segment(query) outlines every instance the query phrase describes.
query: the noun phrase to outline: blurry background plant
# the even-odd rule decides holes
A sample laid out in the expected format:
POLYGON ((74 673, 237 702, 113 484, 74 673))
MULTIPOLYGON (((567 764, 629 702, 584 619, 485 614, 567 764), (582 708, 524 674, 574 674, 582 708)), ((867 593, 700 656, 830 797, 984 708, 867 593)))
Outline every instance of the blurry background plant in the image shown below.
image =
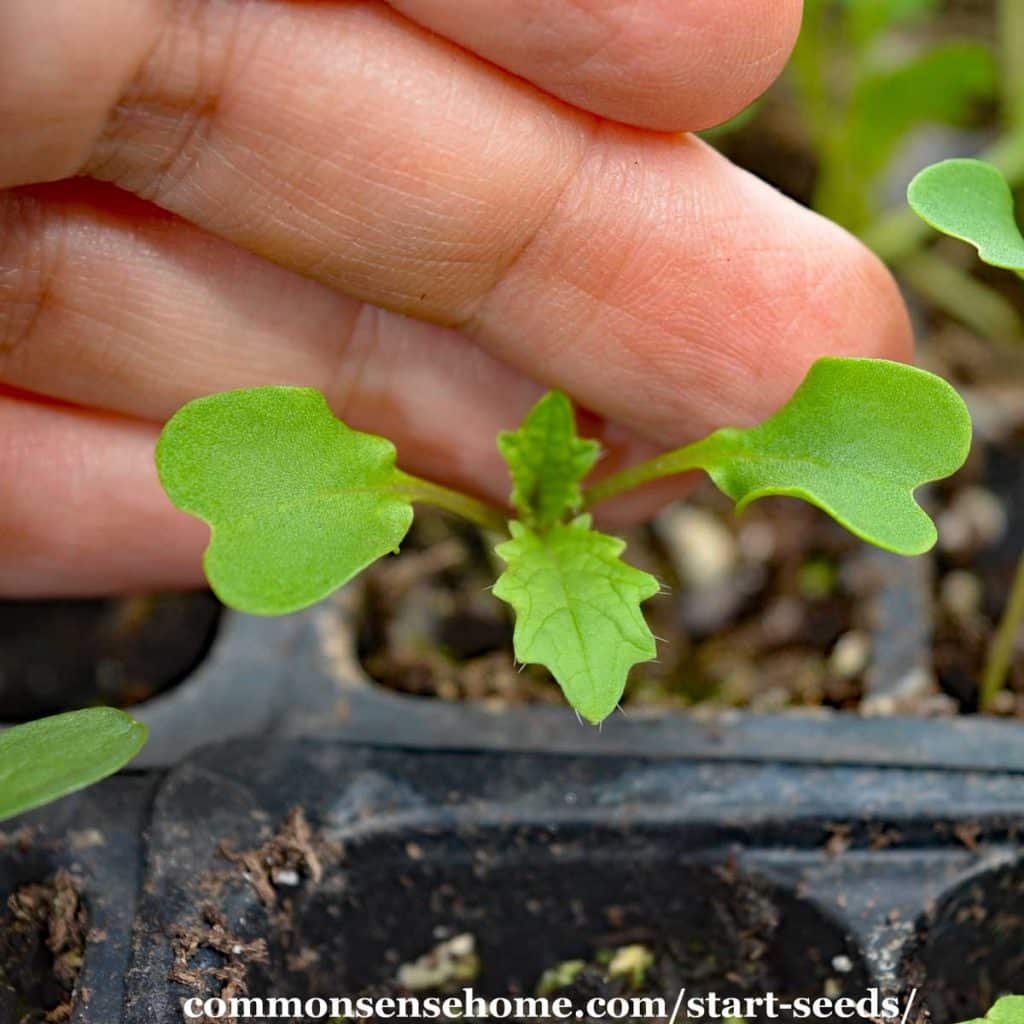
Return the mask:
POLYGON ((859 235, 920 297, 993 342, 1019 340, 1024 333, 1019 309, 998 290, 951 259, 902 202, 903 187, 917 169, 950 151, 950 135, 933 133, 936 125, 961 129, 951 142, 958 155, 981 155, 1004 173, 1014 188, 1024 183, 1024 4, 1019 0, 995 0, 993 13, 985 3, 952 3, 941 0, 806 0, 804 26, 786 76, 766 102, 747 111, 716 134, 723 147, 742 161, 744 146, 738 130, 755 123, 765 107, 786 110, 770 130, 795 133, 813 154, 813 180, 806 198, 819 212, 859 235))

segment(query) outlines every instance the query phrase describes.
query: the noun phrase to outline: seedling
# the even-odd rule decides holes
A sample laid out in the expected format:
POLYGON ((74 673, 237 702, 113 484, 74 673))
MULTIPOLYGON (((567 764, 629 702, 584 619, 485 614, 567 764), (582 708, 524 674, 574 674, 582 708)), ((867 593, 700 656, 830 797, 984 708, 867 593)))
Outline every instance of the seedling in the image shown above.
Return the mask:
POLYGON ((0 734, 0 821, 37 807, 92 784, 117 771, 136 755, 147 740, 147 728, 124 713, 111 708, 97 708, 66 713, 10 728, 0 734))
POLYGON ((819 506, 860 538, 904 555, 920 554, 935 544, 935 526, 913 498, 915 487, 953 473, 967 458, 971 429, 965 405, 948 383, 919 369, 882 360, 826 358, 817 361, 786 407, 754 429, 728 429, 582 488, 599 455, 598 443, 578 437, 571 402, 562 392, 548 392, 516 431, 500 435, 497 444, 511 471, 514 518, 494 507, 397 469, 395 447, 386 439, 352 430, 333 416, 323 396, 314 389, 278 386, 225 392, 189 402, 167 423, 157 447, 157 465, 163 486, 175 505, 209 523, 212 535, 203 561, 212 588, 226 604, 253 614, 274 615, 296 611, 321 599, 385 554, 397 551, 413 520, 413 503, 426 502, 457 513, 505 538, 495 549, 506 565, 493 590, 516 611, 514 647, 518 661, 546 666, 580 715, 597 724, 618 705, 631 666, 655 657, 655 641, 639 606, 659 591, 658 580, 621 560, 625 542, 594 529, 589 509, 602 501, 658 478, 701 468, 741 508, 766 495, 792 495, 819 506))
POLYGON ((1012 995, 1000 998, 990 1009, 983 1018, 975 1018, 962 1024, 1024 1024, 1024 996, 1016 996, 1012 995))
MULTIPOLYGON (((908 194, 910 204, 920 217, 939 231, 972 244, 985 263, 1024 275, 1024 239, 1015 217, 1014 198, 1009 183, 998 169, 982 161, 954 158, 926 168, 910 184, 908 194)), ((979 691, 979 706, 989 709, 1005 685, 1019 633, 1024 621, 1024 560, 1023 556, 1019 562, 1008 600, 988 653, 979 691)))

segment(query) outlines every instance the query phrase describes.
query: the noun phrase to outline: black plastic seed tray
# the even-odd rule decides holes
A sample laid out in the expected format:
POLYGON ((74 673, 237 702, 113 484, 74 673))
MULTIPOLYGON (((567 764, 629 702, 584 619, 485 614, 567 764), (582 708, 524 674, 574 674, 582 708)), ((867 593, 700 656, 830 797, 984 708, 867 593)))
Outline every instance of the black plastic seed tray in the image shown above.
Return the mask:
POLYGON ((782 996, 921 990, 917 1005, 941 1024, 977 1015, 998 992, 1024 988, 1024 880, 1017 833, 1024 822, 1024 781, 1018 773, 567 755, 429 752, 367 748, 323 740, 232 743, 197 753, 166 776, 115 779, 32 817, 39 838, 4 847, 2 880, 8 891, 63 864, 75 864, 92 926, 73 1021, 79 1024, 169 1024, 181 1021, 184 998, 238 992, 285 997, 344 996, 388 984, 400 963, 416 958, 445 935, 472 933, 483 965, 476 987, 487 994, 529 991, 545 968, 612 943, 638 940, 687 952, 679 979, 695 991, 712 984, 750 994, 771 990, 782 996), (141 818, 149 821, 140 875, 138 841, 141 818), (310 830, 295 830, 297 807, 310 830))

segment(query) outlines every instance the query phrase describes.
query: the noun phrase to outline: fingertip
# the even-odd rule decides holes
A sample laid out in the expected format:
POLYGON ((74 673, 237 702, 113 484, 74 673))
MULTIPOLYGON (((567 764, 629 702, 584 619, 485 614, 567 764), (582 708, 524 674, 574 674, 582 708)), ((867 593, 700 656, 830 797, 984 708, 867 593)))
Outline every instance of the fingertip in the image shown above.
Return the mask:
POLYGON ((830 270, 826 285, 813 298, 815 316, 832 326, 833 345, 831 350, 820 354, 857 356, 911 362, 914 355, 914 339, 910 316, 896 280, 882 261, 860 241, 832 223, 823 222, 831 236, 830 270))
MULTIPOLYGON (((675 0, 661 0, 638 5, 638 12, 622 22, 621 30, 605 50, 582 69, 590 72, 574 92, 573 101, 596 112, 636 126, 661 131, 697 131, 723 123, 739 113, 763 94, 782 72, 800 32, 802 0, 719 0, 714 4, 680 4, 675 0)), ((593 7, 608 5, 588 2, 593 7)))

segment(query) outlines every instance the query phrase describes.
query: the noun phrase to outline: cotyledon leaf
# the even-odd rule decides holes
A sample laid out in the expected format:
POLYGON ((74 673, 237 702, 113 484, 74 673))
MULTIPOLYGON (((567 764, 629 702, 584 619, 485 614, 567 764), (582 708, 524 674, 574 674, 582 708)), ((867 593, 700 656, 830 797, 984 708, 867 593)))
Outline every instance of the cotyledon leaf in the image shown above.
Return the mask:
POLYGON ((96 708, 65 713, 10 728, 0 735, 0 820, 4 820, 85 787, 117 771, 136 755, 146 742, 147 728, 118 709, 96 708))
POLYGON ((542 535, 516 521, 510 524, 512 538, 495 549, 508 565, 494 587, 494 594, 512 605, 516 614, 514 646, 518 661, 544 665, 557 680, 570 704, 587 720, 597 724, 614 710, 622 695, 631 666, 655 658, 656 643, 640 609, 640 603, 659 592, 656 578, 621 561, 624 542, 591 529, 589 516, 580 516, 568 525, 556 525, 542 535))
POLYGON ((951 159, 928 167, 915 176, 908 189, 908 202, 921 218, 941 232, 974 245, 983 261, 997 267, 1024 272, 1024 238, 1016 220, 1013 194, 1003 174, 995 167, 982 161, 970 159, 951 159))
POLYGON ((509 467, 513 480, 512 502, 524 522, 543 531, 563 519, 566 514, 578 511, 582 498, 579 483, 593 466, 600 453, 600 447, 596 441, 581 439, 577 436, 573 408, 567 396, 560 391, 551 391, 539 400, 516 431, 500 433, 497 446, 509 467))
POLYGON ((983 1018, 974 1019, 964 1024, 1024 1024, 1024 996, 1012 995, 999 998, 983 1018))
POLYGON ((743 507, 767 494, 796 496, 825 510, 852 533, 878 546, 907 556, 929 551, 937 539, 934 524, 913 497, 917 486, 951 475, 965 462, 971 443, 971 421, 966 406, 955 390, 941 378, 911 366, 883 360, 826 357, 816 362, 790 401, 773 417, 751 430, 723 429, 691 448, 718 487, 743 507))
POLYGON ((188 403, 166 424, 157 448, 157 464, 161 482, 175 505, 209 523, 212 536, 203 561, 210 584, 224 603, 252 614, 283 614, 308 606, 330 593, 381 556, 396 549, 408 531, 413 517, 412 504, 400 485, 402 475, 395 467, 395 447, 386 439, 352 430, 334 416, 322 395, 312 388, 268 387, 220 393, 188 403))

